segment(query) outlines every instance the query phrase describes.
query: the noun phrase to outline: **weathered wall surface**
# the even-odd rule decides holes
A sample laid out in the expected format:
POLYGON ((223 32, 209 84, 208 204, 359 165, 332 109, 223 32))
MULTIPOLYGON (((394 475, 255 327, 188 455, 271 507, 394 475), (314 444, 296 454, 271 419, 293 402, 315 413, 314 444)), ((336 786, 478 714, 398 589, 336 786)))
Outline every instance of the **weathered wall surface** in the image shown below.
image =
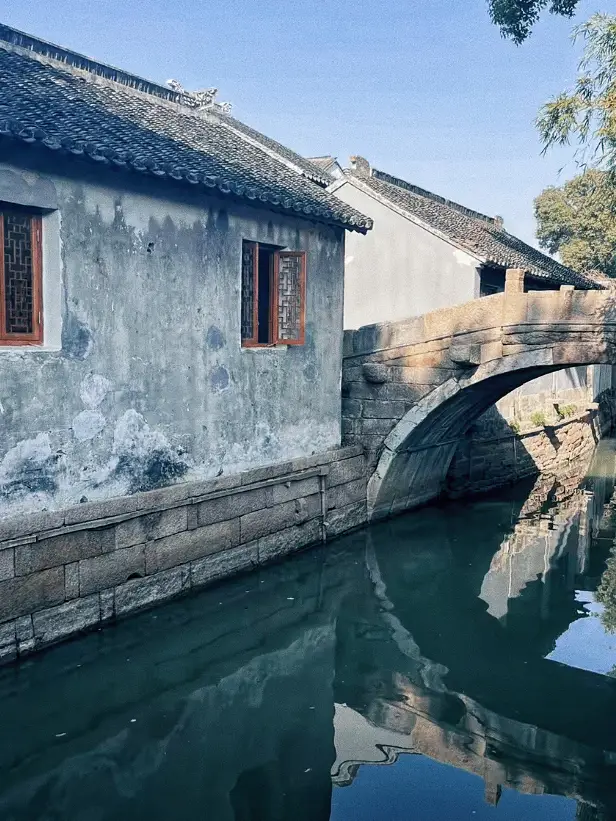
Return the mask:
POLYGON ((346 242, 344 328, 355 329, 368 324, 401 320, 441 308, 471 300, 479 294, 478 260, 387 207, 371 196, 347 183, 334 192, 340 199, 372 217, 374 221, 374 228, 364 236, 349 235, 346 242))
POLYGON ((340 444, 340 380, 344 239, 341 231, 210 198, 170 184, 89 169, 55 159, 53 169, 39 165, 19 170, 16 155, 5 153, 0 168, 0 199, 50 208, 44 222, 44 240, 46 349, 0 348, 0 518, 14 513, 63 508, 84 498, 91 501, 154 488, 181 479, 205 478, 319 452, 340 444), (272 349, 242 349, 240 345, 240 257, 243 238, 307 251, 306 345, 272 349))
POLYGON ((27 517, 20 516, 0 522, 0 661, 8 661, 76 633, 245 570, 249 570, 366 523, 366 467, 361 447, 350 447, 209 481, 180 483, 175 486, 27 517))

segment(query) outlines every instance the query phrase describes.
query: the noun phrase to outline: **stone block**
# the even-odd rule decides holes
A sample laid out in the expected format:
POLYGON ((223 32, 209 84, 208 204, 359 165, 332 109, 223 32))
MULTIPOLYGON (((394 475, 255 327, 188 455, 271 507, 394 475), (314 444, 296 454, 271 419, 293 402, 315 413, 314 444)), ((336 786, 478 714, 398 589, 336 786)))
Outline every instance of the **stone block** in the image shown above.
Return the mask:
POLYGON ((361 501, 339 508, 335 508, 328 512, 327 519, 327 536, 330 538, 341 534, 358 527, 365 525, 367 522, 367 506, 366 501, 361 501))
POLYGON ((380 418, 399 419, 405 414, 405 403, 397 400, 388 401, 368 400, 363 400, 363 418, 380 418))
POLYGON ((16 619, 15 624, 15 634, 18 645, 33 638, 34 635, 32 619, 32 615, 26 615, 16 619))
POLYGON ((363 363, 362 370, 362 375, 366 382, 374 384, 383 384, 389 381, 391 377, 388 367, 384 364, 372 362, 363 363))
POLYGON ((59 567, 36 572, 24 577, 17 577, 0 583, 0 622, 5 621, 49 607, 64 601, 64 567, 59 567))
POLYGON ((81 530, 59 535, 17 548, 15 558, 15 570, 17 577, 40 570, 65 564, 99 555, 115 549, 115 539, 113 527, 106 528, 81 530))
POLYGON ((227 520, 271 506, 273 496, 271 487, 263 487, 203 501, 197 505, 196 525, 202 527, 210 524, 227 520))
POLYGON ((133 512, 137 510, 137 495, 132 495, 85 503, 70 508, 65 511, 65 524, 70 525, 87 522, 99 519, 108 518, 133 512))
POLYGON ((320 466, 326 464, 330 464, 337 461, 362 454, 362 448, 355 445, 351 445, 326 451, 306 457, 293 460, 294 469, 297 470, 320 466))
POLYGON ((452 362, 463 367, 469 367, 481 364, 481 347, 478 343, 473 345, 467 344, 452 344, 449 351, 449 356, 452 362))
POLYGON ((360 400, 348 398, 342 398, 341 402, 342 404, 342 415, 348 417, 360 417, 362 412, 362 404, 360 400))
POLYGON ((169 536, 187 529, 188 525, 187 506, 182 506, 166 510, 153 512, 119 523, 115 526, 115 549, 126 547, 169 536))
POLYGON ((259 468, 255 468, 241 473, 241 485, 245 486, 274 479, 292 472, 294 470, 292 461, 285 461, 285 462, 268 465, 259 468))
POLYGON ((0 649, 8 645, 15 644, 16 638, 16 634, 15 621, 11 621, 0 625, 0 649))
POLYGON ((229 521, 219 522, 181 533, 152 542, 146 544, 146 569, 148 575, 198 559, 210 554, 229 549, 239 544, 239 519, 233 519, 229 521))
POLYGON ((405 402, 405 405, 409 403, 417 403, 432 390, 433 386, 400 382, 392 382, 383 386, 382 391, 382 400, 400 400, 405 402))
POLYGON ((101 617, 99 601, 99 597, 97 594, 66 603, 34 614, 33 619, 34 638, 36 644, 47 644, 79 632, 99 623, 101 617))
POLYGON ((20 515, 0 521, 0 542, 11 540, 23 536, 39 533, 43 531, 55 529, 61 527, 64 523, 64 511, 52 511, 20 515))
POLYGON ((99 601, 100 599, 100 615, 101 621, 107 621, 115 617, 115 588, 100 591, 99 601))
POLYGON ((191 562, 191 582, 193 587, 200 587, 221 579, 229 577, 239 572, 252 569, 258 565, 258 549, 255 543, 217 553, 195 561, 191 562))
POLYGON ((265 564, 322 541, 322 528, 320 519, 316 518, 299 525, 289 527, 261 538, 250 544, 256 544, 258 548, 258 559, 260 564, 265 564))
POLYGON ((342 397, 356 400, 367 399, 386 399, 391 398, 385 393, 389 383, 383 384, 371 384, 364 382, 343 382, 341 388, 341 393, 342 397))
POLYGON ((209 479, 189 483, 189 494, 191 498, 202 496, 211 493, 230 489, 238 487, 242 484, 242 474, 234 474, 229 476, 223 475, 209 479))
POLYGON ((361 420, 361 433, 369 435, 380 435, 384 441, 384 439, 394 427, 397 421, 396 419, 372 418, 361 420))
POLYGON ((363 478, 355 481, 337 486, 328 490, 326 499, 328 511, 337 508, 343 508, 357 502, 364 502, 366 499, 366 479, 363 478))
POLYGON ((172 504, 186 500, 189 496, 190 487, 189 483, 180 483, 172 485, 154 490, 136 494, 137 506, 137 510, 145 510, 158 507, 164 508, 172 504))
POLYGON ((116 615, 120 615, 149 606, 156 602, 164 601, 178 595, 190 587, 190 565, 184 565, 173 569, 161 572, 145 578, 132 580, 115 588, 115 609, 116 615))
POLYGON ((312 495, 320 492, 320 481, 319 476, 313 476, 305 479, 289 480, 283 484, 277 485, 272 488, 272 501, 274 505, 279 504, 299 498, 312 495))
POLYGON ((134 574, 145 575, 145 548, 143 544, 118 550, 92 558, 83 560, 79 562, 80 593, 82 597, 125 582, 134 574))
POLYGON ((14 558, 14 548, 10 548, 8 549, 0 550, 0 582, 11 578, 15 575, 14 558))
POLYGON ((317 494, 313 496, 277 505, 268 509, 250 513, 240 518, 240 540, 242 544, 253 541, 267 535, 284 529, 290 526, 310 519, 320 515, 321 507, 319 494, 317 494))
POLYGON ((351 363, 355 363, 355 360, 348 360, 343 363, 342 378, 343 382, 362 382, 364 381, 363 377, 362 366, 361 364, 349 364, 351 363))
POLYGON ((451 368, 421 367, 404 365, 401 361, 400 364, 392 367, 392 381, 396 383, 402 383, 419 386, 436 386, 441 384, 456 372, 451 368))
POLYGON ((365 476, 365 458, 361 455, 333 463, 330 467, 326 480, 326 487, 329 488, 338 485, 350 482, 365 476))
POLYGON ((361 430, 361 419, 354 419, 343 417, 341 425, 341 431, 342 435, 345 440, 347 436, 360 434, 361 430))
POLYGON ((65 599, 70 600, 79 597, 79 562, 74 562, 64 566, 65 578, 65 599))

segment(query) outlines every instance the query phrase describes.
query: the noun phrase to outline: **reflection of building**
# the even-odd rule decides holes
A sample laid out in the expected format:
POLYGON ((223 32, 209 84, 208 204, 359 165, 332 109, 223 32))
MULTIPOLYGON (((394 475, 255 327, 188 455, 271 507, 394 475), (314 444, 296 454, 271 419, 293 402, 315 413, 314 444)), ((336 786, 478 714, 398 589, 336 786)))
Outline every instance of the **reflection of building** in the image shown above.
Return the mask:
POLYGON ((467 696, 430 692, 397 675, 398 701, 377 698, 368 705, 365 715, 345 704, 336 704, 334 717, 336 760, 332 768, 332 782, 339 787, 351 785, 361 765, 385 765, 395 763, 401 754, 418 754, 465 771, 483 779, 485 802, 496 805, 504 787, 529 795, 558 794, 577 800, 584 809, 578 817, 595 821, 604 818, 597 806, 595 772, 603 767, 601 752, 573 742, 569 739, 491 712, 467 696))
POLYGON ((613 488, 614 450, 611 440, 605 440, 593 459, 590 480, 584 484, 585 465, 578 466, 566 475, 557 477, 540 476, 524 504, 519 518, 493 558, 482 583, 480 597, 488 606, 488 612, 497 619, 504 619, 509 611, 511 601, 523 595, 528 585, 540 580, 542 587, 539 597, 540 613, 544 618, 550 602, 550 588, 557 574, 561 573, 565 589, 572 590, 577 578, 577 586, 586 589, 580 578, 588 571, 590 538, 600 528, 605 504, 613 488), (608 474, 612 481, 606 481, 608 474))

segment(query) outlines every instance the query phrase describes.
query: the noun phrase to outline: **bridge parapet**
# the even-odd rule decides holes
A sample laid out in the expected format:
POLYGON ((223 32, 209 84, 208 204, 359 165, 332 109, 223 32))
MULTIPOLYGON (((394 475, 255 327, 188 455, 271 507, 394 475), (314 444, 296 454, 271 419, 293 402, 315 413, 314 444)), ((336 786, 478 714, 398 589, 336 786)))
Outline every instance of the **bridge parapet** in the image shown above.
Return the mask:
POLYGON ((375 519, 432 499, 441 491, 457 443, 477 417, 509 391, 542 374, 572 366, 616 362, 616 299, 611 291, 578 291, 568 288, 550 292, 520 292, 514 279, 508 277, 506 292, 398 322, 373 325, 345 332, 342 383, 342 418, 344 443, 364 446, 374 475, 371 480, 369 506, 375 519))

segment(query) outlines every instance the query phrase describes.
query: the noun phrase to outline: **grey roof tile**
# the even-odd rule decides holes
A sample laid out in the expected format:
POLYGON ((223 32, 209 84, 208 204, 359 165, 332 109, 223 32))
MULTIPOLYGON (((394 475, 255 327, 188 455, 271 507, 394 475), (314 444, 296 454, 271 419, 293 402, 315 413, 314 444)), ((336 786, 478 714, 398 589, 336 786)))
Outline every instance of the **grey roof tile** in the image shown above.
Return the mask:
POLYGON ((547 280, 555 284, 569 284, 584 289, 602 288, 599 283, 574 271, 539 251, 503 229, 499 221, 413 185, 376 169, 372 169, 369 176, 357 175, 358 179, 379 195, 448 237, 462 247, 489 263, 508 268, 524 268, 536 278, 547 280))
POLYGON ((180 97, 170 90, 43 42, 0 25, 0 137, 18 139, 30 144, 168 179, 173 179, 198 185, 278 211, 296 214, 317 221, 364 232, 372 226, 372 221, 324 190, 320 185, 239 135, 222 123, 220 115, 208 116, 181 106, 176 102, 180 97))

